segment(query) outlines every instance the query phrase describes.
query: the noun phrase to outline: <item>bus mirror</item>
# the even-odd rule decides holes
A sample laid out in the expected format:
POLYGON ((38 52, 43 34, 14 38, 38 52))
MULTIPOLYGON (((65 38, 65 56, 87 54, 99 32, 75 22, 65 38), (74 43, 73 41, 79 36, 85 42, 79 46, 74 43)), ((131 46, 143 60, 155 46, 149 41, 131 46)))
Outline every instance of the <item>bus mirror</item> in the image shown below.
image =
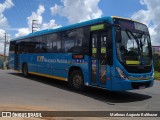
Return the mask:
POLYGON ((116 41, 117 43, 121 43, 121 30, 120 29, 116 29, 116 41))

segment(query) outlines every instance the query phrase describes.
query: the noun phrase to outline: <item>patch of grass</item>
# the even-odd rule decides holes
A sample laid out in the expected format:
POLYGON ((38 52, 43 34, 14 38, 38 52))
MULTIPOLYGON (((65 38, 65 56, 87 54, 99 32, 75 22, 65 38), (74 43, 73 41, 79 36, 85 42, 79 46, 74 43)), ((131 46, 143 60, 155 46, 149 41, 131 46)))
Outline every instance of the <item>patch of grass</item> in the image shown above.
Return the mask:
POLYGON ((155 80, 160 80, 160 72, 156 71, 155 70, 154 75, 155 80))

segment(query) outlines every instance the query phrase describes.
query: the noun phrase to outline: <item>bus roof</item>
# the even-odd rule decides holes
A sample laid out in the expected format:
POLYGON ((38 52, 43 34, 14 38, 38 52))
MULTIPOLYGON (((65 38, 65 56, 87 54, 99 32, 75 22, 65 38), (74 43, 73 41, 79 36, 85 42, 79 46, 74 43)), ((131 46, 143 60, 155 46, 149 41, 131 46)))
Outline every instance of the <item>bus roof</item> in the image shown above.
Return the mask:
POLYGON ((112 17, 101 17, 103 18, 99 18, 95 19, 82 22, 66 26, 52 29, 48 29, 39 31, 32 33, 28 34, 28 35, 13 39, 10 41, 14 41, 23 39, 37 36, 42 35, 49 34, 50 33, 54 33, 66 30, 73 29, 85 26, 94 24, 99 23, 103 23, 101 22, 107 21, 111 23, 112 23, 112 17))
POLYGON ((133 21, 141 24, 145 25, 145 24, 138 21, 134 20, 130 18, 126 18, 115 16, 111 16, 113 19, 116 18, 127 20, 133 21))
MULTIPOLYGON (((109 23, 113 23, 112 19, 115 18, 117 18, 129 20, 136 22, 139 22, 137 21, 133 21, 135 20, 120 17, 114 16, 108 16, 110 17, 106 17, 98 18, 86 21, 74 24, 72 24, 67 26, 56 28, 43 30, 28 34, 28 35, 12 39, 11 41, 15 41, 28 38, 38 36, 47 34, 52 33, 54 33, 67 30, 72 29, 73 29, 86 26, 89 25, 95 24, 97 23, 101 23, 105 21, 108 21, 109 23)), ((141 24, 143 24, 142 22, 141 24)))

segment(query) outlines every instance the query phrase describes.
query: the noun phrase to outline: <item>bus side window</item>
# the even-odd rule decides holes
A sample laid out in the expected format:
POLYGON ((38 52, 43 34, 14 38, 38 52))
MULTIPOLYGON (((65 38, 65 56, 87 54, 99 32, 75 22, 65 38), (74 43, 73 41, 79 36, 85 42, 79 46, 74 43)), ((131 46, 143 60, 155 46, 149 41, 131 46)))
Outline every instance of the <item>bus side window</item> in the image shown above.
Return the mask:
MULTIPOLYGON (((53 43, 52 42, 48 42, 46 46, 47 53, 48 52, 52 52, 53 50, 53 43)), ((45 50, 45 49, 44 48, 44 50, 45 50)))
POLYGON ((75 46, 82 46, 82 38, 77 38, 75 41, 75 46))
POLYGON ((14 54, 15 52, 15 42, 10 41, 12 42, 10 42, 10 46, 9 53, 10 53, 14 54))
POLYGON ((57 52, 61 52, 62 46, 61 48, 62 43, 61 45, 61 40, 58 40, 57 43, 57 52))
POLYGON ((15 47, 15 54, 20 54, 19 51, 20 53, 20 48, 19 44, 16 44, 15 47))
POLYGON ((49 33, 48 38, 47 40, 50 45, 51 46, 46 48, 51 52, 61 52, 62 47, 61 40, 61 34, 59 33, 60 34, 56 33, 52 33, 54 34, 50 34, 49 33))
POLYGON ((63 35, 63 45, 64 43, 63 48, 65 52, 82 53, 83 49, 82 50, 82 45, 84 37, 84 29, 82 28, 77 28, 79 29, 70 30, 66 31, 63 35))
POLYGON ((65 40, 64 44, 65 52, 73 52, 74 44, 74 40, 65 40))
POLYGON ((57 42, 53 42, 52 45, 53 43, 53 52, 57 51, 57 42))

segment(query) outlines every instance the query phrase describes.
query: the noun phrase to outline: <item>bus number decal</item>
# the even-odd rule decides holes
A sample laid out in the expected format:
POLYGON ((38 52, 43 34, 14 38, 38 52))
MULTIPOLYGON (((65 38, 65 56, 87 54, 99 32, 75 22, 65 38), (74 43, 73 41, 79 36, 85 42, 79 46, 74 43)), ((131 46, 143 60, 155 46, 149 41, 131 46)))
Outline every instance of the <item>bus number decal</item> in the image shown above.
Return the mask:
POLYGON ((106 48, 104 47, 101 48, 101 53, 106 53, 106 48))
POLYGON ((93 54, 97 53, 97 48, 92 48, 92 53, 95 53, 93 54))

